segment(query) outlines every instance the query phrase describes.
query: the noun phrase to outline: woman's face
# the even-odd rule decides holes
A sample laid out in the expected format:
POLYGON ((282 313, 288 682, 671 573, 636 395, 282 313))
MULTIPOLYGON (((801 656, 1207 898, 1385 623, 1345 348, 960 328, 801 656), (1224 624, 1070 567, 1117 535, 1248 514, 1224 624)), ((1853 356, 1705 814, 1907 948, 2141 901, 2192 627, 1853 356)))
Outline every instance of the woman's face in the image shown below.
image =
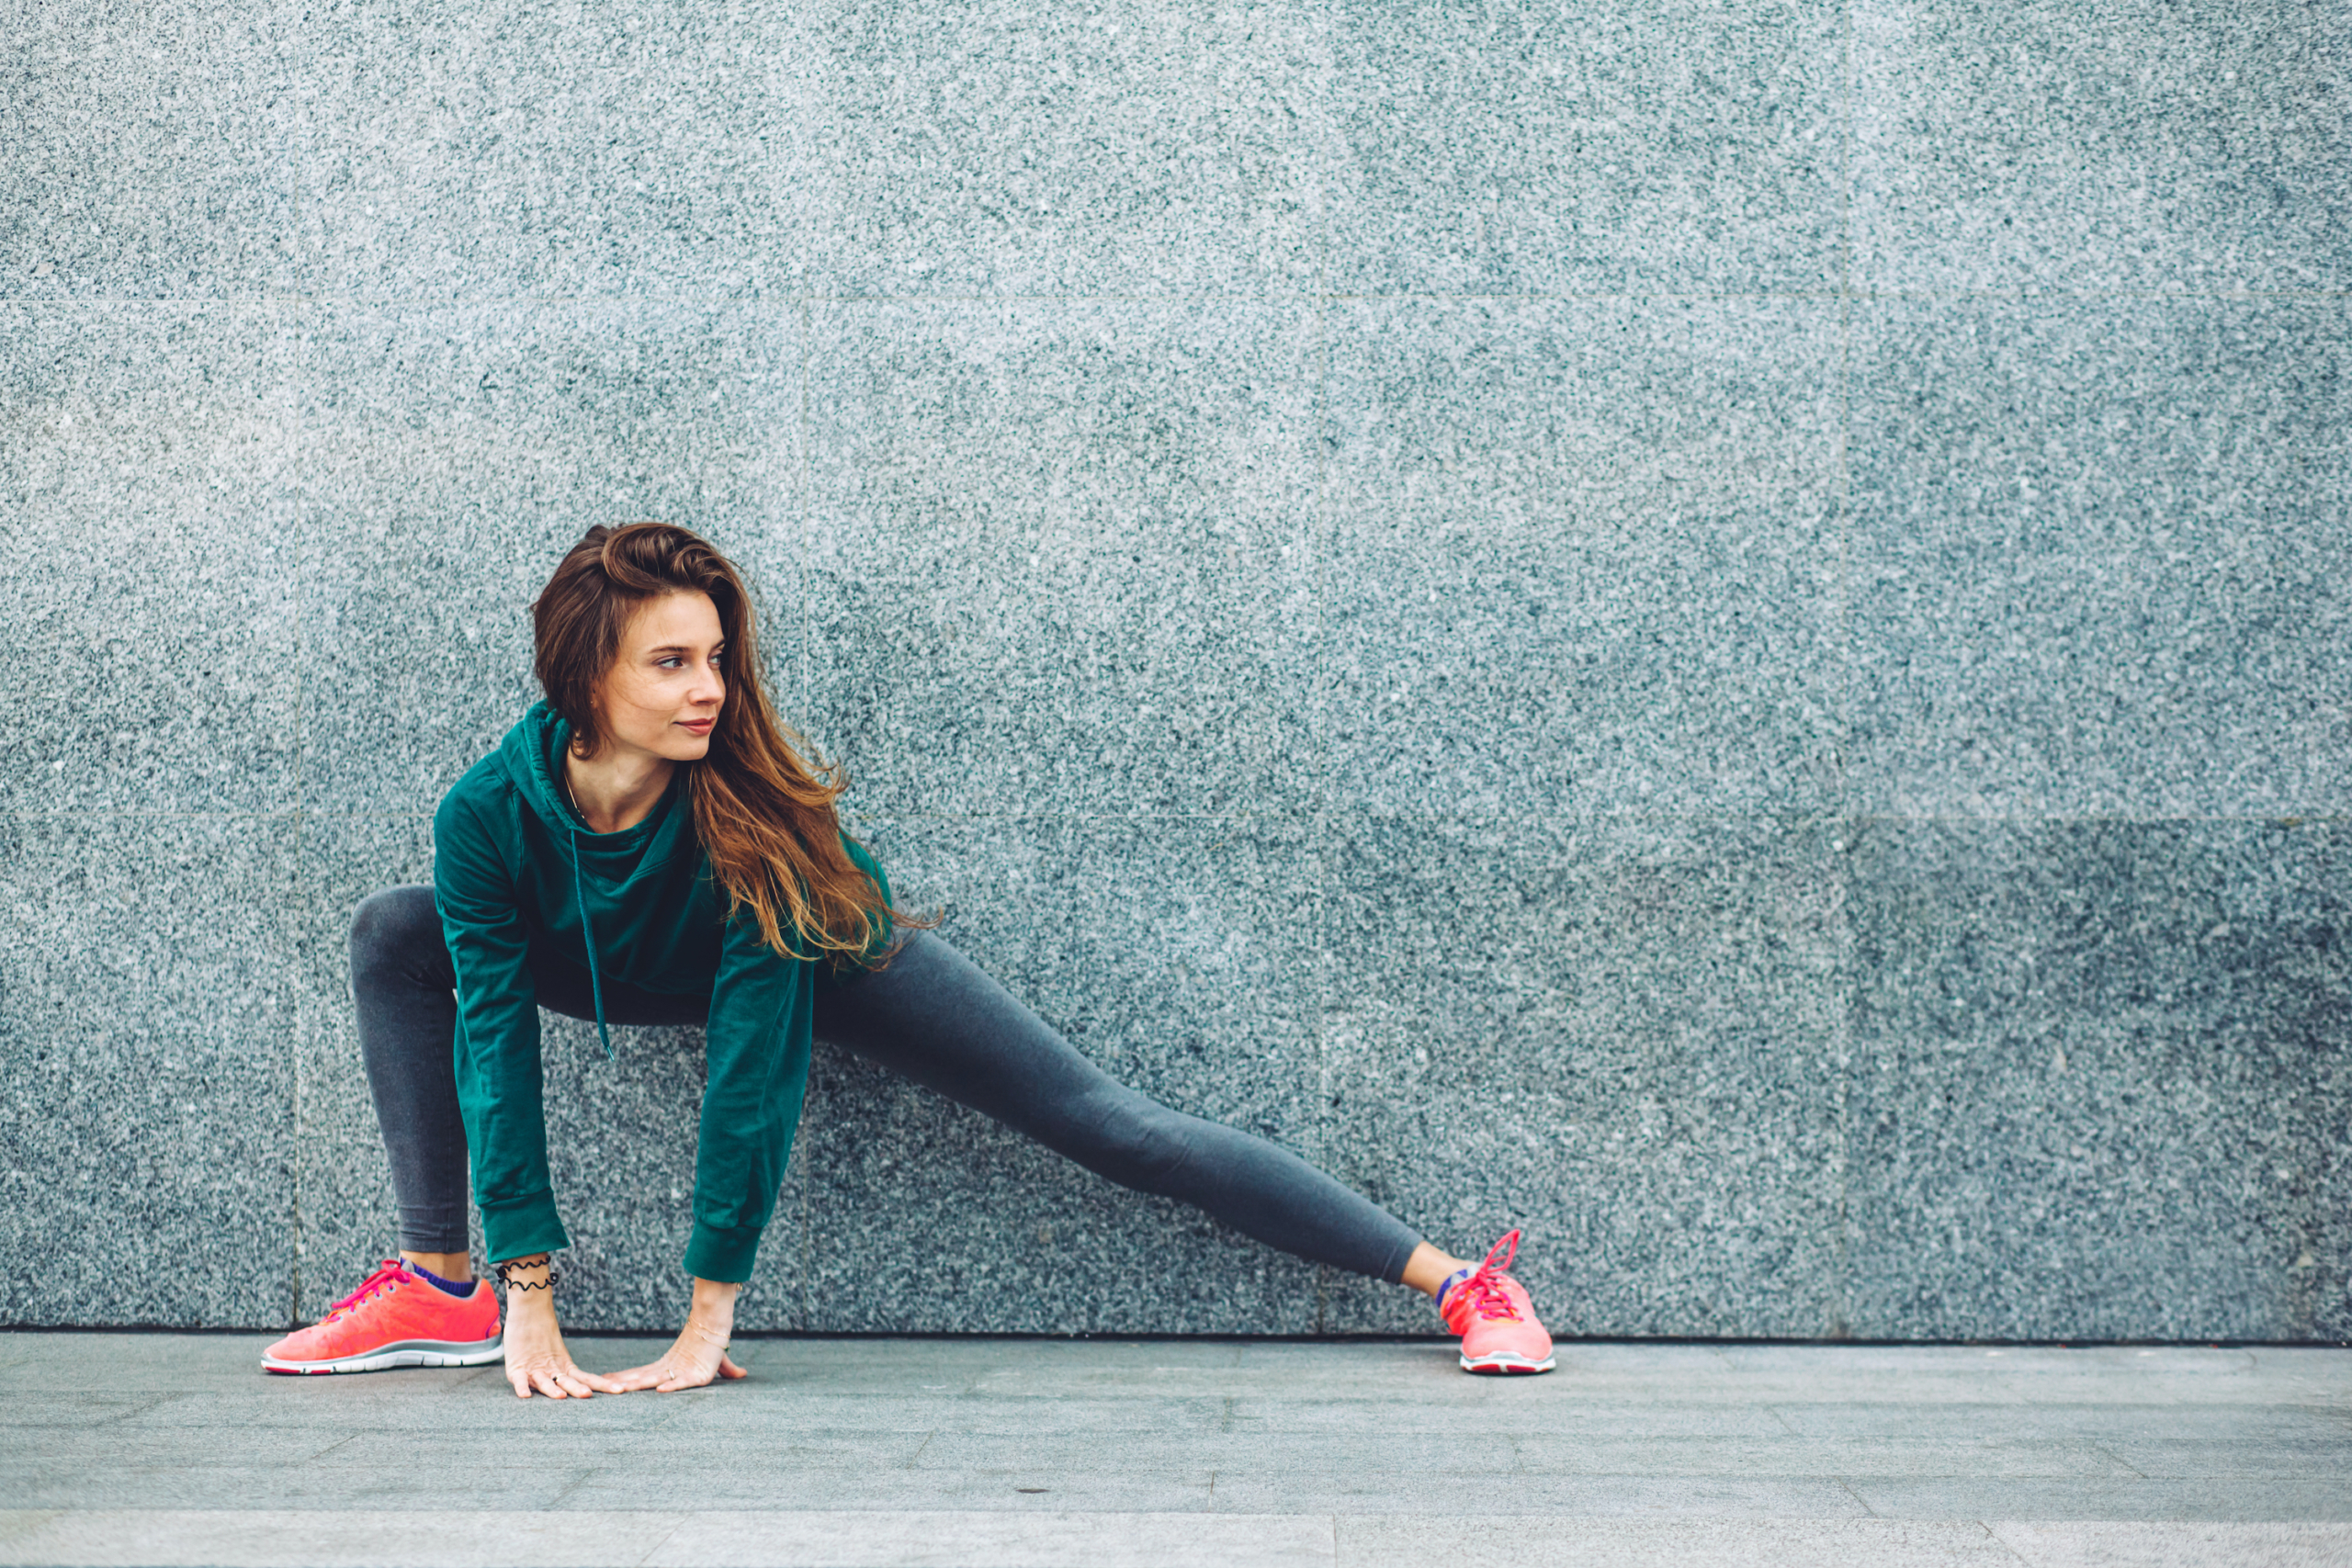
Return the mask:
POLYGON ((597 708, 604 730, 617 745, 676 761, 700 761, 709 750, 709 737, 726 694, 720 664, 724 651, 720 620, 711 598, 699 592, 679 592, 648 602, 639 610, 624 634, 617 657, 598 685, 597 708))

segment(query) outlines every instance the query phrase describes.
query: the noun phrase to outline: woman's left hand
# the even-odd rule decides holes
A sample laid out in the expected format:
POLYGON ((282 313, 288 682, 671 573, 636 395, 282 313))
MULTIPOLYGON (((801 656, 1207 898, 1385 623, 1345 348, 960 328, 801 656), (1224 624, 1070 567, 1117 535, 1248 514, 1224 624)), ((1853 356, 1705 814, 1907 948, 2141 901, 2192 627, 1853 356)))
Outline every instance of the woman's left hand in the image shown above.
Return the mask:
POLYGON ((702 1339, 691 1320, 669 1350, 656 1361, 611 1375, 611 1381, 628 1393, 650 1388, 663 1393, 707 1385, 718 1379, 734 1380, 749 1376, 746 1371, 735 1364, 725 1350, 702 1339))
POLYGON ((611 1381, 627 1392, 650 1388, 664 1393, 707 1385, 717 1380, 739 1380, 749 1375, 727 1355, 734 1303, 740 1285, 696 1280, 687 1323, 667 1352, 653 1362, 612 1375, 611 1381))

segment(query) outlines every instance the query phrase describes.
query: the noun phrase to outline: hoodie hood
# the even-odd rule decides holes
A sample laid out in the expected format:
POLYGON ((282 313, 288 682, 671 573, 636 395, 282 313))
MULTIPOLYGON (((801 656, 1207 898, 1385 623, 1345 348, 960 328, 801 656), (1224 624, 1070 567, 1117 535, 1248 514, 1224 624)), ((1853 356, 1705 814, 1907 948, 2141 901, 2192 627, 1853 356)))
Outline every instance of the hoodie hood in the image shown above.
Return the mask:
POLYGON ((676 793, 684 769, 673 769, 664 800, 640 823, 618 834, 596 835, 571 807, 567 794, 556 773, 557 761, 571 739, 572 728, 543 700, 535 704, 504 737, 495 755, 497 766, 548 829, 559 833, 573 830, 597 838, 619 840, 635 835, 662 817, 669 805, 668 795, 676 793))
MULTIPOLYGON (((490 762, 509 788, 516 809, 517 845, 545 875, 548 895, 540 907, 552 934, 578 934, 578 959, 589 972, 600 1039, 609 1055, 612 1051, 601 983, 616 967, 636 985, 647 983, 626 971, 643 967, 627 960, 650 946, 643 939, 688 912, 694 888, 679 885, 700 880, 678 862, 695 853, 689 812, 683 808, 685 767, 673 768, 662 797, 641 821, 616 833, 596 833, 573 808, 556 772, 572 732, 570 725, 541 700, 509 731, 490 762), (658 909, 669 918, 649 931, 648 916, 658 909)), ((662 971, 647 988, 669 989, 685 976, 700 983, 715 964, 716 910, 705 902, 700 918, 684 923, 710 928, 701 961, 678 968, 675 951, 662 952, 662 971)), ((657 938, 650 947, 674 949, 657 938)))
POLYGON ((585 831, 586 825, 572 812, 554 773, 554 759, 570 739, 571 727, 543 700, 534 705, 504 737, 496 753, 498 767, 519 792, 526 805, 550 830, 560 832, 574 827, 585 831))
POLYGON ((690 815, 681 810, 688 765, 674 767, 662 797, 640 822, 615 833, 596 833, 574 810, 555 769, 571 737, 571 727, 541 700, 506 735, 494 756, 495 766, 546 835, 568 847, 577 839, 586 870, 619 892, 639 869, 651 870, 646 852, 656 849, 671 852, 694 847, 689 824, 672 821, 690 815))

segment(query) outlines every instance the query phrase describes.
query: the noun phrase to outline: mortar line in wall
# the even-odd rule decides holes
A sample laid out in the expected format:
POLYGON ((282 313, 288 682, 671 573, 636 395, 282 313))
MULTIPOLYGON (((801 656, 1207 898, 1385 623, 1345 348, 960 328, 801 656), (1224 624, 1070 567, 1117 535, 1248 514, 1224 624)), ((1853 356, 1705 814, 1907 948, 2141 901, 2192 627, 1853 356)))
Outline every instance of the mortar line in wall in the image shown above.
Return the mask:
POLYGON ((1631 287, 1584 289, 1480 292, 1419 290, 1357 292, 1325 291, 1318 286, 1296 290, 1121 293, 1112 291, 940 294, 920 293, 834 295, 808 293, 639 296, 602 294, 550 295, 381 295, 291 291, 283 293, 196 295, 0 295, 0 303, 81 307, 88 304, 255 307, 277 304, 408 309, 620 305, 704 310, 756 308, 764 305, 939 303, 1193 303, 1385 299, 1524 299, 1634 297, 1680 299, 1819 299, 1834 297, 1836 288, 1695 290, 1631 287))
POLYGON ((2214 290, 2112 288, 2058 289, 2054 288, 1954 288, 1923 289, 1872 288, 1853 290, 1852 298, 1860 303, 1889 302, 2002 301, 2018 303, 2053 302, 2093 303, 2112 300, 2195 301, 2215 303, 2255 301, 2338 302, 2352 299, 2352 290, 2214 290))
MULTIPOLYGON (((1357 813, 1365 818, 1465 826, 1527 819, 1572 823, 1713 821, 1837 822, 1860 824, 2009 825, 2175 825, 2179 824, 2324 826, 2352 824, 2352 811, 2272 810, 2239 813, 2167 812, 2088 812, 1916 813, 1840 809, 1837 805, 1785 807, 1695 805, 1688 807, 1582 810, 1530 803, 1474 811, 1364 807, 1357 813)), ((993 823, 1023 820, 1078 824, 1096 822, 1320 822, 1330 814, 1322 807, 1304 811, 1183 812, 1144 810, 1065 811, 1017 809, 963 812, 850 810, 851 818, 950 824, 993 823)))
MULTIPOLYGON (((293 489, 293 606, 295 728, 292 775, 292 875, 299 879, 306 863, 310 822, 300 805, 306 797, 307 744, 311 730, 307 676, 311 653, 307 617, 312 511, 306 456, 311 449, 308 428, 315 366, 313 306, 306 301, 290 307, 297 325, 291 397, 294 448, 288 464, 293 489)), ((302 1156, 302 1132, 307 1106, 307 1048, 312 1010, 303 976, 299 935, 288 931, 288 1005, 292 1017, 288 1145, 291 1272, 287 1319, 289 1325, 301 1323, 306 1274, 305 1161, 302 1156)), ((303 161, 306 135, 295 139, 296 189, 308 191, 303 161)), ((285 906, 288 921, 300 919, 293 911, 307 909, 308 901, 290 887, 285 906)))
POLYGON ((813 558, 813 425, 810 414, 809 385, 814 309, 805 297, 796 306, 799 333, 799 482, 796 520, 798 547, 796 553, 797 604, 796 621, 798 633, 797 708, 805 722, 814 722, 812 705, 811 594, 808 562, 813 558))
MULTIPOLYGON (((1834 807, 1752 808, 1697 806, 1680 809, 1577 811, 1530 804, 1480 812, 1372 809, 1361 813, 1368 818, 1464 826, 1532 819, 1563 823, 1724 821, 1818 821, 1831 817, 1858 826, 1903 825, 2160 826, 2165 825, 2336 827, 2352 824, 2352 811, 2274 810, 2242 813, 2161 812, 2132 813, 2096 812, 1906 813, 1875 811, 1840 812, 1834 807)), ((956 824, 1026 821, 1064 823, 1124 822, 1236 823, 1326 820, 1328 812, 1211 812, 1008 810, 961 812, 882 810, 851 810, 851 819, 956 824)), ((306 827, 339 823, 430 822, 430 812, 345 813, 341 812, 34 811, 0 810, 0 820, 28 822, 64 821, 302 822, 306 827)))
POLYGON ((37 811, 11 810, 0 811, 0 818, 17 820, 73 819, 81 820, 273 821, 289 821, 314 815, 290 808, 280 810, 263 811, 107 810, 37 811))
MULTIPOLYGON (((1838 388, 1833 482, 1835 547, 1838 552, 1838 644, 1841 666, 1833 772, 1839 817, 1850 822, 1848 765, 1855 696, 1851 479, 1853 303, 1856 238, 1853 194, 1853 152, 1858 108, 1852 8, 1844 11, 1841 30, 1840 204, 1838 388)), ((1855 842, 1855 830, 1842 826, 1831 852, 1841 978, 1832 1035, 1836 1062, 1833 1110, 1836 1130, 1836 1231, 1831 1250, 1831 1334, 1849 1330, 1848 1254, 1850 1184, 1853 974, 1850 863, 1844 851, 1855 842)))
MULTIPOLYGON (((331 823, 430 822, 432 811, 329 812, 293 809, 243 812, 210 812, 169 810, 99 810, 0 811, 0 819, 65 820, 304 821, 312 824, 331 823)), ((952 822, 973 822, 1020 819, 1085 821, 1144 819, 1212 822, 1288 819, 1295 813, 1243 810, 1193 812, 1135 810, 1071 811, 1020 809, 944 812, 934 810, 862 810, 853 807, 847 811, 852 818, 952 822)))
MULTIPOLYGON (((730 296, 645 298, 601 295, 515 297, 351 296, 301 293, 206 296, 0 295, 0 303, 21 309, 78 310, 91 305, 249 309, 276 305, 348 309, 451 310, 503 307, 665 306, 695 310, 742 309, 762 304, 763 298, 730 296)), ((1999 300, 2015 302, 2131 300, 2231 302, 2265 301, 2342 302, 2352 299, 2352 289, 2006 288, 1948 288, 1933 289, 1871 288, 1849 291, 1857 302, 1999 300)), ((1326 301, 1530 302, 1614 299, 1825 301, 1849 297, 1849 290, 1835 288, 1792 290, 1683 290, 1633 288, 1482 293, 1417 291, 1392 293, 1331 293, 1319 297, 1326 301)), ((1007 294, 976 295, 780 296, 805 307, 812 302, 841 304, 1155 303, 1248 302, 1302 298, 1286 294, 1007 294)))
MULTIPOLYGON (((1329 938, 1328 883, 1329 801, 1323 796, 1329 776, 1329 589, 1333 526, 1329 497, 1330 291, 1328 272, 1329 231, 1325 160, 1330 151, 1318 136, 1313 223, 1313 338, 1309 437, 1314 459, 1310 519, 1314 604, 1309 712, 1312 737, 1309 751, 1316 775, 1308 798, 1315 804, 1306 819, 1311 861, 1314 915, 1308 991, 1314 1062, 1315 1160, 1325 1170, 1330 1168, 1329 1107, 1331 1069, 1326 1018, 1325 958, 1329 938)), ((1320 1264, 1316 1270, 1316 1333, 1329 1333, 1330 1325, 1330 1268, 1320 1264)))
MULTIPOLYGON (((802 723, 813 725, 818 721, 812 706, 809 561, 813 544, 813 438, 809 390, 813 311, 812 300, 805 294, 798 297, 795 306, 799 330, 799 491, 796 524, 799 547, 796 553, 797 623, 798 637, 797 707, 802 723)), ((802 1170, 797 1213, 799 1247, 797 1324, 806 1332, 813 1324, 814 1240, 809 1190, 811 1184, 807 1152, 811 1140, 796 1135, 793 1153, 802 1170)))
MULTIPOLYGON (((288 1006, 292 1016, 288 1147, 291 1268, 288 1320, 289 1326, 300 1324, 305 1275, 306 1239, 304 1176, 306 1165, 302 1157, 302 1133, 311 1007, 308 986, 303 981, 300 940, 288 931, 288 1006)), ((293 823, 293 856, 290 874, 298 879, 306 857, 308 824, 298 815, 293 823)), ((285 906, 288 921, 300 918, 292 912, 307 908, 307 900, 291 896, 296 890, 289 888, 285 906)))
POLYGON ((616 305, 667 306, 700 310, 746 308, 776 301, 832 304, 1170 303, 1200 304, 1331 300, 1517 300, 1559 299, 1834 299, 1837 288, 1688 289, 1631 286, 1587 288, 1492 291, 1412 290, 1346 292, 1323 289, 1318 261, 1317 286, 1296 290, 1130 292, 1116 291, 963 293, 732 295, 643 297, 594 294, 563 296, 534 295, 492 297, 333 295, 138 297, 71 297, 74 302, 184 303, 242 303, 266 299, 373 308, 616 305))

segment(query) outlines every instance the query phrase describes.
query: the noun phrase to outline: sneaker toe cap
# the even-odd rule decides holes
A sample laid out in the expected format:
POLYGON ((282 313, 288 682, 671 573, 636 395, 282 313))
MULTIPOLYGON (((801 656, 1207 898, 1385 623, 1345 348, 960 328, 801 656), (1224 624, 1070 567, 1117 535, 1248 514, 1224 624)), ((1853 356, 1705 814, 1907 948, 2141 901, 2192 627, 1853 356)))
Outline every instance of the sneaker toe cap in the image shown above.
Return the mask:
POLYGON ((330 1348, 323 1344, 319 1325, 292 1333, 267 1346, 263 1353, 266 1359, 286 1361, 300 1361, 324 1359, 330 1348))

